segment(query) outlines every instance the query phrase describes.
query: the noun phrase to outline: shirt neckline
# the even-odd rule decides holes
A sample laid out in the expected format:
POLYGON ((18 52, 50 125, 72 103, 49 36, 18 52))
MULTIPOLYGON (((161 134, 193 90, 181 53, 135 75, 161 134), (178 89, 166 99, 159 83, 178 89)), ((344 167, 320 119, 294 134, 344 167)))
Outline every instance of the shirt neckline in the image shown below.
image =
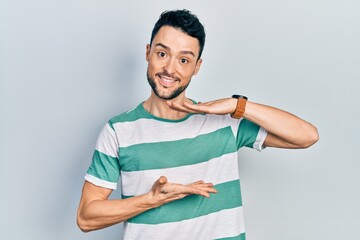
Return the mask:
MULTIPOLYGON (((154 115, 149 112, 144 108, 143 103, 145 102, 141 102, 139 105, 139 108, 146 116, 159 121, 168 122, 174 122, 172 123, 182 122, 186 120, 193 115, 194 115, 193 113, 189 113, 184 117, 180 119, 174 119, 176 120, 171 119, 161 118, 154 115)), ((195 105, 197 102, 191 99, 190 99, 195 105)))

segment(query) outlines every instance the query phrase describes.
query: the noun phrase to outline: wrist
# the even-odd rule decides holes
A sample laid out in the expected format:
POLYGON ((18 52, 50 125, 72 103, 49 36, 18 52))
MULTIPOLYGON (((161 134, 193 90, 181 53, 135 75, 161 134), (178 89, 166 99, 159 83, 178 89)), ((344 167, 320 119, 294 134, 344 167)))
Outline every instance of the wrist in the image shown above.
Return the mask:
POLYGON ((231 107, 231 111, 229 113, 230 115, 233 114, 236 110, 238 100, 235 98, 230 97, 231 107))
POLYGON ((238 119, 239 119, 244 116, 247 100, 248 98, 246 96, 240 95, 232 95, 232 97, 235 101, 236 99, 236 105, 235 110, 231 113, 231 117, 238 119))
POLYGON ((152 191, 148 192, 148 193, 138 196, 140 201, 137 203, 139 203, 139 207, 144 208, 142 209, 147 210, 158 207, 159 205, 158 200, 157 202, 152 191))

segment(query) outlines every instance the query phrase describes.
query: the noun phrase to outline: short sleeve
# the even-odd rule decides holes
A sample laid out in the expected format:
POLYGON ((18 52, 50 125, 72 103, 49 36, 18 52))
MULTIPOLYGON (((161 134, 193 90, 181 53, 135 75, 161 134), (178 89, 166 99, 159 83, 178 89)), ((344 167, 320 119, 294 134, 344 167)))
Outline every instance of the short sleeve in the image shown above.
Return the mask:
POLYGON ((263 145, 268 132, 263 128, 256 124, 244 118, 243 117, 240 121, 236 138, 237 144, 238 149, 239 149, 244 146, 256 149, 256 150, 261 151, 264 147, 263 145))
POLYGON ((116 189, 117 185, 120 175, 120 167, 118 157, 118 151, 119 147, 115 131, 108 123, 103 128, 98 137, 96 145, 91 164, 86 173, 85 180, 89 181, 95 185, 111 189, 116 189))

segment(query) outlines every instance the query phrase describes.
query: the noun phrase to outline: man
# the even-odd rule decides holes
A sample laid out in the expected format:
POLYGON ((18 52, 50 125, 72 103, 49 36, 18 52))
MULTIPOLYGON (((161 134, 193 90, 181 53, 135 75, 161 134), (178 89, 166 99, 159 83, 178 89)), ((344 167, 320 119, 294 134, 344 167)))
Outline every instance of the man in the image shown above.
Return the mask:
POLYGON ((148 63, 147 78, 152 89, 150 97, 135 108, 112 119, 106 124, 99 136, 92 162, 86 174, 77 219, 79 227, 86 232, 124 222, 124 239, 195 239, 245 239, 238 168, 237 152, 239 148, 245 146, 261 150, 265 147, 294 148, 306 148, 318 141, 318 133, 313 125, 285 111, 248 101, 246 97, 239 95, 209 102, 199 103, 185 96, 185 91, 193 75, 197 75, 202 62, 201 55, 205 41, 204 28, 195 15, 186 10, 177 10, 163 13, 155 25, 152 34, 150 43, 146 47, 146 59, 148 63), (123 198, 118 200, 107 200, 120 178, 123 198))

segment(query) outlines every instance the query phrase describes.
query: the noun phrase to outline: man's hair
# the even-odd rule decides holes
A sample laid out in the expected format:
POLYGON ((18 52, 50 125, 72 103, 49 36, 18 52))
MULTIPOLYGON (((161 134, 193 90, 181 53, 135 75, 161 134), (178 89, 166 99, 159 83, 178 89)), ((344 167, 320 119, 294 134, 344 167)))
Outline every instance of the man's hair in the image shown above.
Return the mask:
POLYGON ((205 43, 205 39, 206 35, 205 32, 204 27, 200 22, 196 15, 192 14, 189 10, 183 9, 185 10, 178 10, 166 11, 162 13, 159 19, 155 24, 152 33, 150 42, 150 46, 155 36, 158 32, 161 27, 166 26, 170 26, 178 29, 192 37, 197 38, 200 46, 199 57, 200 59, 205 43))

